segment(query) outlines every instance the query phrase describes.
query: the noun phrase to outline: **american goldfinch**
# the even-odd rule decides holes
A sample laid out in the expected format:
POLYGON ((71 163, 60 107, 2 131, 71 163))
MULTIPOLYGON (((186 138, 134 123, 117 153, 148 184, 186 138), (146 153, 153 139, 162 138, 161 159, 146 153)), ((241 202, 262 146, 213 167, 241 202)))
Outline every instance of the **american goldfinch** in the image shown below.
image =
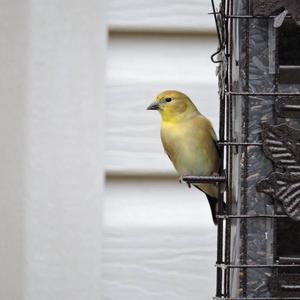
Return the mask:
MULTIPOLYGON (((161 140, 165 151, 172 162, 180 177, 188 175, 203 176, 210 176, 219 173, 220 165, 220 158, 217 143, 216 135, 210 121, 200 113, 188 96, 178 91, 169 90, 161 93, 157 96, 156 101, 149 106, 146 110, 156 110, 160 112, 162 118, 161 129, 161 140)), ((216 210, 218 202, 219 191, 218 184, 210 183, 202 183, 198 184, 194 184, 194 186, 205 193, 209 202, 214 223, 216 224, 216 210)))

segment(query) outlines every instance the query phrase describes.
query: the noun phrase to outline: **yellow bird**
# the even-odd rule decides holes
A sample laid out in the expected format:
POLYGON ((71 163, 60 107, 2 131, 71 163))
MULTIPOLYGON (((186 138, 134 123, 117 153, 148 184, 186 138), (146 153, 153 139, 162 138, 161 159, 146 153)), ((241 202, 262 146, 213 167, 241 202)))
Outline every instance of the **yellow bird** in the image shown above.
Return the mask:
MULTIPOLYGON (((216 135, 210 121, 200 113, 188 96, 178 91, 169 90, 161 93, 157 96, 156 101, 149 106, 146 110, 158 110, 162 116, 161 131, 161 139, 165 151, 172 162, 180 177, 187 175, 204 176, 217 175, 220 170, 220 158, 217 143, 216 135)), ((218 184, 210 183, 203 183, 199 184, 194 184, 194 186, 204 192, 208 199, 210 206, 214 223, 216 224, 216 214, 219 192, 218 184)))

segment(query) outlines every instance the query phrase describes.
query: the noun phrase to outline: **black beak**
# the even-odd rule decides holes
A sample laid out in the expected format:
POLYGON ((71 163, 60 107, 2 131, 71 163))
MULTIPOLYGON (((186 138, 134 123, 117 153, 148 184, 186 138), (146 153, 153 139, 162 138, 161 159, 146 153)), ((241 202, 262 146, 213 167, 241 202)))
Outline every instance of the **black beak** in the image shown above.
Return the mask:
POLYGON ((159 108, 159 104, 158 104, 155 102, 152 103, 148 106, 146 110, 158 110, 159 108))

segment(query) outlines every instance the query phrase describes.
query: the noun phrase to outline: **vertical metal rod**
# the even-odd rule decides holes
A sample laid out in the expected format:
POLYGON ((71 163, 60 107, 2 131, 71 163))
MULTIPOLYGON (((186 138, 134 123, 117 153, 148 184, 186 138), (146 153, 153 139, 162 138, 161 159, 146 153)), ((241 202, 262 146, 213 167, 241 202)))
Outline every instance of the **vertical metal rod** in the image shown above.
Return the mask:
MULTIPOLYGON (((232 78, 233 58, 232 54, 233 52, 233 25, 235 21, 233 19, 229 19, 226 26, 227 46, 226 56, 228 60, 227 64, 228 68, 227 70, 228 84, 229 89, 232 90, 232 78)), ((235 149, 231 147, 227 148, 226 155, 226 163, 228 175, 227 192, 226 210, 227 214, 232 214, 232 164, 232 154, 235 149)), ((231 219, 226 219, 225 236, 225 264, 230 264, 231 257, 231 253, 230 249, 231 245, 231 219)), ((227 122, 227 140, 233 140, 233 132, 232 119, 233 121, 232 112, 232 108, 233 102, 231 98, 234 96, 229 95, 229 100, 227 104, 227 115, 228 113, 227 122)), ((228 297, 230 296, 230 269, 225 270, 225 296, 228 297)), ((227 12, 230 14, 233 14, 233 1, 231 0, 229 3, 227 12)))
MULTIPOLYGON (((217 225, 217 263, 223 263, 223 226, 224 220, 218 218, 217 225)), ((224 96, 225 94, 221 92, 220 94, 219 121, 219 139, 224 141, 224 137, 225 109, 224 96)), ((223 269, 217 269, 216 288, 216 297, 223 297, 222 285, 223 269)), ((221 162, 222 168, 224 165, 223 159, 224 151, 224 147, 221 147, 221 162)), ((218 210, 218 214, 223 214, 223 206, 219 205, 218 210)), ((219 193, 220 204, 223 200, 223 194, 219 193)), ((220 34, 219 27, 217 30, 219 37, 219 41, 222 41, 220 34)), ((225 3, 226 0, 222 0, 222 8, 225 3)), ((214 1, 212 0, 213 8, 215 12, 214 1)), ((216 26, 218 27, 218 23, 215 15, 216 26)), ((220 49, 221 49, 223 45, 220 45, 220 49)), ((220 16, 223 17, 223 15, 220 16)))
MULTIPOLYGON (((249 34, 250 26, 250 19, 245 19, 246 28, 245 39, 246 43, 244 43, 246 47, 245 48, 245 81, 245 88, 247 92, 250 92, 249 79, 249 71, 250 49, 250 32, 249 34)), ((242 194, 243 192, 242 214, 247 214, 248 198, 248 149, 246 146, 244 149, 244 156, 243 181, 243 185, 242 194)), ((242 247, 241 264, 247 264, 247 219, 243 219, 241 222, 242 247)), ((249 137, 249 96, 245 96, 246 100, 244 103, 244 141, 248 143, 249 137)), ((243 272, 243 276, 241 288, 241 297, 247 297, 247 270, 242 268, 241 272, 243 272)))
MULTIPOLYGON (((277 28, 276 31, 276 35, 275 33, 276 43, 275 62, 275 66, 274 87, 275 85, 274 92, 278 94, 279 88, 279 55, 278 51, 279 47, 279 33, 277 28)), ((275 263, 277 256, 277 238, 279 222, 276 217, 273 221, 273 263, 275 263)), ((274 123, 277 124, 278 122, 277 114, 275 108, 275 103, 278 97, 279 96, 274 96, 273 111, 273 115, 274 123)), ((275 197, 274 206, 274 213, 277 214, 279 205, 278 201, 275 197)), ((278 278, 278 269, 273 269, 275 270, 272 270, 274 278, 278 278)))

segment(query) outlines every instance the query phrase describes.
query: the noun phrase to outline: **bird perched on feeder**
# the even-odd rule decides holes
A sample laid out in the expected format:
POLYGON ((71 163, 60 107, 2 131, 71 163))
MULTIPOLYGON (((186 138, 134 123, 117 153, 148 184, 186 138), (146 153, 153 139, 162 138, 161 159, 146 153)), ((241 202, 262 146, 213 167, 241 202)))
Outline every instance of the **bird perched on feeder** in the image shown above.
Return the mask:
MULTIPOLYGON (((161 139, 165 151, 172 162, 180 177, 187 175, 204 176, 216 175, 220 170, 220 157, 217 142, 216 135, 210 121, 200 113, 188 96, 178 91, 169 90, 161 93, 156 97, 156 101, 149 105, 148 110, 156 110, 160 112, 162 118, 161 129, 161 139)), ((205 193, 209 202, 214 223, 217 224, 216 215, 218 202, 219 190, 217 183, 198 183, 193 185, 200 190, 205 193)))

